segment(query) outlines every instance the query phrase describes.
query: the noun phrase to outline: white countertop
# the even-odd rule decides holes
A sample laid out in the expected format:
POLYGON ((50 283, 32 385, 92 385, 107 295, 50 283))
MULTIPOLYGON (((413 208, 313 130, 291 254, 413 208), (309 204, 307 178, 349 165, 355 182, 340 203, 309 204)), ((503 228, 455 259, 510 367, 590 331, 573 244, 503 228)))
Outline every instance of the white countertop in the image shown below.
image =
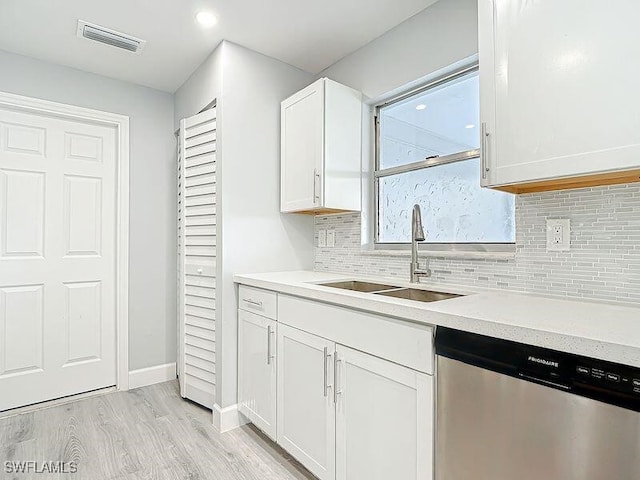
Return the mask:
MULTIPOLYGON (((348 280, 359 280, 415 288, 416 286, 395 279, 377 278, 307 271, 284 272, 238 275, 234 276, 234 282, 278 292, 408 320, 413 322, 452 328, 568 352, 634 366, 640 368, 640 308, 588 302, 557 299, 539 296, 489 291, 478 293, 468 289, 430 286, 434 290, 467 295, 436 302, 426 303, 322 286, 317 284, 348 280)), ((429 283, 421 283, 418 288, 430 289, 429 283)))

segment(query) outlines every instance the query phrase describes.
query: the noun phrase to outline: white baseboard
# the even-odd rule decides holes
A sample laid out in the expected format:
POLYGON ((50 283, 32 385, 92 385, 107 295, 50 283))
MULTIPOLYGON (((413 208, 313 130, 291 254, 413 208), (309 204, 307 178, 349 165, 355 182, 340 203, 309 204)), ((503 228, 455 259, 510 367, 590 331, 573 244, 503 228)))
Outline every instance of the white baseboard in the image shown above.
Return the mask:
POLYGON ((212 411, 213 413, 213 425, 222 433, 232 430, 249 422, 238 410, 237 404, 228 407, 222 408, 217 404, 215 404, 212 411))
POLYGON ((135 370, 129 372, 129 389, 132 389, 173 380, 177 377, 176 372, 176 362, 135 370))

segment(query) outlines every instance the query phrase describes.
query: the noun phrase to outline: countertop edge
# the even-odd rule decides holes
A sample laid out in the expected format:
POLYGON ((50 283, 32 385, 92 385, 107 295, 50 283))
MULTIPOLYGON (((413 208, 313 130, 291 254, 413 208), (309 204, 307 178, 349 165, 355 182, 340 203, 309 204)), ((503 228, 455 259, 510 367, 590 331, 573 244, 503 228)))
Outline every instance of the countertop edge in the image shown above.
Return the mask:
MULTIPOLYGON (((233 279, 235 283, 277 292, 283 294, 354 309, 423 325, 447 327, 513 341, 595 358, 640 368, 640 347, 566 332, 561 332, 470 317, 466 315, 448 312, 442 307, 448 300, 427 304, 411 304, 411 301, 392 299, 388 297, 372 297, 368 294, 340 291, 332 292, 316 287, 313 281, 293 282, 270 280, 251 275, 235 275, 233 279)), ((334 274, 323 272, 316 272, 321 282, 339 281, 355 277, 342 274, 334 274)), ((313 277, 313 272, 297 272, 307 274, 309 278, 313 277)), ((612 306, 609 308, 630 308, 612 306)), ((512 291, 504 294, 511 295, 512 291)))

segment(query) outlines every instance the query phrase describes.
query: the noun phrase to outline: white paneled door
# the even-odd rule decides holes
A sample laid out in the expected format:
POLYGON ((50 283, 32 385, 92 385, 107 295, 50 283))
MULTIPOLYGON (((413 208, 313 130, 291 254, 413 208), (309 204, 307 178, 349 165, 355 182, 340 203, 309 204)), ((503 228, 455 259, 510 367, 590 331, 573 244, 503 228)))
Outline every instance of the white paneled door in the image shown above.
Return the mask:
POLYGON ((48 115, 0 109, 0 411, 47 400, 116 385, 116 172, 117 128, 69 120, 48 115))
POLYGON ((433 478, 433 377, 380 358, 339 345, 336 352, 338 368, 335 384, 338 391, 336 406, 336 480, 346 480, 360 478, 370 480, 428 480, 433 478))
POLYGON ((335 480, 335 403, 336 397, 333 387, 333 380, 335 343, 320 337, 279 323, 277 330, 277 442, 291 454, 320 480, 335 480))
POLYGON ((181 121, 180 134, 178 211, 179 215, 178 235, 179 285, 178 313, 179 317, 179 375, 181 395, 209 408, 214 408, 216 376, 215 363, 216 259, 216 109, 213 108, 181 121))
POLYGON ((276 440, 276 360, 277 356, 276 337, 278 325, 276 321, 242 310, 238 310, 238 410, 273 440, 276 440))

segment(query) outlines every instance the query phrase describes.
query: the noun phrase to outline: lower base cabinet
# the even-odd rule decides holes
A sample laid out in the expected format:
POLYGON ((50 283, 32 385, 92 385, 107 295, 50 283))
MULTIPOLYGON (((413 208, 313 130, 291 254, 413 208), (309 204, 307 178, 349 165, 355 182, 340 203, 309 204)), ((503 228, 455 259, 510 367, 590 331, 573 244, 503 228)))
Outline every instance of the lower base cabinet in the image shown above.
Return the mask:
POLYGON ((334 397, 332 388, 334 343, 317 336, 280 324, 278 329, 277 422, 277 442, 317 477, 321 480, 333 480, 335 476, 335 416, 334 397))
POLYGON ((278 332, 277 442, 321 480, 420 480, 433 478, 433 380, 431 376, 334 343, 317 336, 280 324, 278 332))
POLYGON ((311 304, 301 300, 289 300, 289 304, 280 304, 269 312, 270 318, 246 310, 255 305, 269 304, 266 292, 263 298, 238 311, 238 407, 240 412, 321 480, 433 480, 434 403, 432 367, 432 335, 429 327, 416 330, 415 335, 407 335, 406 326, 372 316, 371 323, 362 324, 363 315, 337 307, 311 304), (309 333, 317 325, 327 325, 337 317, 341 320, 331 328, 309 333), (374 325, 379 335, 361 334, 363 325, 374 325), (326 337, 360 348, 356 350, 326 337), (361 352, 369 348, 377 355, 361 352))
POLYGON ((238 408, 240 412, 272 439, 276 441, 276 341, 277 323, 273 320, 239 309, 238 314, 238 408))
POLYGON ((433 377, 376 357, 339 345, 336 350, 338 368, 335 383, 337 389, 336 416, 336 480, 404 480, 431 479, 433 474, 433 377))

